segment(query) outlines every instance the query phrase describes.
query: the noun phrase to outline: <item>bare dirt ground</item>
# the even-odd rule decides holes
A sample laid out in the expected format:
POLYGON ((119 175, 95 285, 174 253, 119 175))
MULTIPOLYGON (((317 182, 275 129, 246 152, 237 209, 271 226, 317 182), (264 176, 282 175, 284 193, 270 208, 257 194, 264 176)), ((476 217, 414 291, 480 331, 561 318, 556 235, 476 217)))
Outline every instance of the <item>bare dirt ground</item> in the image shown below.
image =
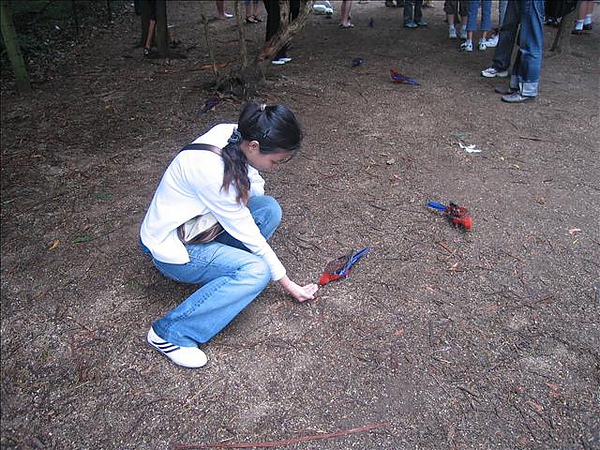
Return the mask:
MULTIPOLYGON (((338 29, 339 1, 333 19, 315 15, 293 43, 291 64, 269 68, 269 85, 256 100, 289 105, 302 119, 306 136, 302 154, 280 172, 266 175, 269 191, 283 204, 284 220, 272 243, 294 279, 314 282, 329 259, 370 244, 375 246, 346 279, 322 288, 316 301, 297 305, 273 284, 224 331, 204 347, 210 364, 195 372, 174 366, 144 343, 150 322, 180 302, 193 288, 164 279, 137 247, 138 228, 162 172, 177 150, 213 122, 236 120, 241 102, 229 98, 205 115, 200 115, 212 77, 197 2, 168 2, 168 14, 187 59, 143 59, 138 47, 139 21, 130 7, 108 27, 97 27, 90 39, 45 65, 35 65, 35 92, 29 96, 15 96, 10 78, 2 80, 2 202, 1 447, 8 449, 155 449, 200 448, 200 444, 252 442, 299 449, 600 449, 600 249, 599 66, 600 30, 572 37, 573 54, 544 58, 541 95, 533 104, 503 104, 492 89, 506 81, 483 79, 478 73, 492 61, 492 50, 463 55, 447 37, 441 1, 425 11, 428 29, 407 30, 401 27, 402 11, 375 0, 353 4, 354 30, 338 29), (425 206, 428 200, 455 201, 471 209, 475 229, 464 234, 425 206), (390 84, 389 68, 396 68, 421 82, 421 87, 390 84), (459 147, 459 140, 482 150, 471 155, 459 147), (362 58, 366 64, 351 70, 351 59, 362 58)), ((213 22, 217 61, 236 67, 237 39, 233 21, 213 22)), ((264 40, 264 25, 247 25, 249 49, 257 49, 264 40)), ((557 30, 547 28, 547 49, 557 30)))

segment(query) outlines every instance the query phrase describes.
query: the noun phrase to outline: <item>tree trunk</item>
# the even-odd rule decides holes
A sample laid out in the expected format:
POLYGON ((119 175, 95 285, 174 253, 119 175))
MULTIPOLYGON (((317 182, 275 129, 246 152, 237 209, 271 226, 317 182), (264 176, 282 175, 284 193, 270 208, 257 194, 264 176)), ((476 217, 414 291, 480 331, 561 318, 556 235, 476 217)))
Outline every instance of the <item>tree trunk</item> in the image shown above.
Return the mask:
MULTIPOLYGON (((245 100, 254 97, 259 87, 265 84, 265 79, 267 66, 280 49, 296 35, 305 25, 313 4, 314 0, 302 0, 298 17, 290 23, 289 0, 279 0, 280 10, 280 27, 278 31, 263 47, 251 64, 246 64, 247 50, 245 43, 245 32, 241 29, 238 34, 240 43, 240 66, 232 70, 227 77, 220 79, 217 75, 215 66, 216 86, 217 91, 230 93, 245 100)), ((238 28, 243 28, 244 24, 240 1, 236 0, 236 15, 238 28)), ((211 46, 207 35, 207 42, 209 46, 209 52, 211 52, 211 46)))
POLYGON ((571 36, 575 21, 577 17, 581 1, 579 0, 574 10, 563 16, 560 22, 560 25, 550 50, 555 54, 570 53, 571 36))
POLYGON ((239 0, 235 0, 235 15, 238 29, 238 33, 240 46, 240 58, 241 68, 242 72, 245 71, 248 65, 248 55, 246 43, 246 36, 243 17, 245 17, 245 13, 243 10, 242 2, 239 0))
POLYGON ((217 64, 216 65, 215 53, 213 43, 211 38, 209 22, 208 16, 205 11, 206 2, 199 2, 200 8, 200 16, 201 22, 204 27, 204 33, 206 42, 208 49, 210 61, 211 61, 213 74, 215 78, 215 86, 218 82, 218 78, 219 74, 217 64))
POLYGON ((29 75, 19 46, 13 20, 12 14, 7 0, 0 0, 0 19, 2 35, 16 81, 17 89, 20 93, 26 93, 31 92, 31 87, 29 75))
POLYGON ((277 33, 267 42, 255 59, 254 64, 257 71, 261 76, 261 80, 264 80, 267 65, 282 47, 305 26, 309 14, 314 2, 310 0, 303 0, 301 3, 299 16, 289 24, 289 1, 279 0, 280 6, 280 14, 281 26, 277 33))

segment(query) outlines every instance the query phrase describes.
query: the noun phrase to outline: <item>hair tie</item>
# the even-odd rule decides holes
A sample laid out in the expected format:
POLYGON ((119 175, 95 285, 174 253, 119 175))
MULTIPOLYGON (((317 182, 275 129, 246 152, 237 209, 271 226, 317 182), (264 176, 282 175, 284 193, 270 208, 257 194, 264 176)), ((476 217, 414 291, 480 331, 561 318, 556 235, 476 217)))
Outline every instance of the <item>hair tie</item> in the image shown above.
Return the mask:
POLYGON ((242 140, 242 136, 238 129, 234 129, 232 134, 230 138, 228 139, 228 143, 232 144, 237 145, 241 144, 242 140))

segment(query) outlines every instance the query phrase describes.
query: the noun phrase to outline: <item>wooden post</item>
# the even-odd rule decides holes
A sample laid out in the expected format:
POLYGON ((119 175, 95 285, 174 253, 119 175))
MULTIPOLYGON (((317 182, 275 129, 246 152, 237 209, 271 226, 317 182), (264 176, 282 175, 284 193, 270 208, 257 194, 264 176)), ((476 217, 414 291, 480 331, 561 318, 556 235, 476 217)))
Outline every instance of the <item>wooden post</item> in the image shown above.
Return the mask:
POLYGON ((21 93, 25 93, 32 92, 29 75, 18 42, 11 11, 7 0, 0 0, 0 24, 5 45, 17 84, 17 90, 21 93))

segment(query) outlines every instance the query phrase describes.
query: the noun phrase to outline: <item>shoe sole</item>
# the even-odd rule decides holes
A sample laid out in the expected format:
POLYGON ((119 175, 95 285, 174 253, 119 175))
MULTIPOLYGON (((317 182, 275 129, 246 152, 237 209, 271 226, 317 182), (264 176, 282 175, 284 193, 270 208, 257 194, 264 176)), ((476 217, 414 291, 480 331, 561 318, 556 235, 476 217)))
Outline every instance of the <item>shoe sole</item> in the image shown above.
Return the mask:
POLYGON ((511 94, 507 95, 502 96, 501 100, 504 102, 509 103, 524 103, 531 102, 535 100, 535 97, 531 97, 521 96, 519 99, 515 100, 508 99, 509 95, 513 95, 511 94))

